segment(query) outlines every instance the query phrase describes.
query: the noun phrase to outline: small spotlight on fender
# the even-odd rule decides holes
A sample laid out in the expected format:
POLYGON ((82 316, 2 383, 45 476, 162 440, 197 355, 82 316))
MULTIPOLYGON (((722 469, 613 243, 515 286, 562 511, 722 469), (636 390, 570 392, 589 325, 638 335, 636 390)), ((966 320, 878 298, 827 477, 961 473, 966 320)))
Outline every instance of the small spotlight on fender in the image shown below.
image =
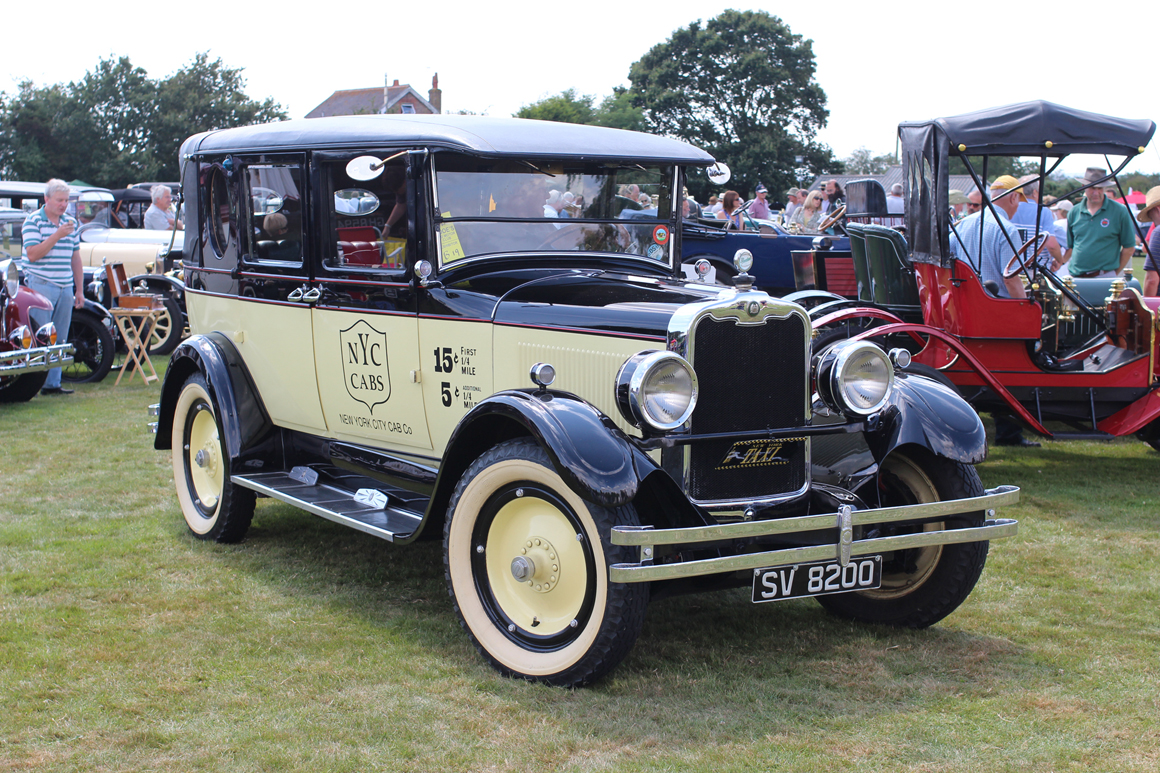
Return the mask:
POLYGON ((706 259, 702 258, 695 261, 694 268, 698 281, 706 281, 706 278, 712 269, 712 264, 706 259))
POLYGON ((534 384, 541 388, 545 388, 551 385, 555 381, 556 375, 556 370, 551 364, 540 362, 532 366, 530 370, 530 377, 534 384))
POLYGON ((895 348, 890 350, 889 356, 895 368, 898 370, 904 369, 910 365, 912 360, 912 356, 910 352, 903 348, 895 348))

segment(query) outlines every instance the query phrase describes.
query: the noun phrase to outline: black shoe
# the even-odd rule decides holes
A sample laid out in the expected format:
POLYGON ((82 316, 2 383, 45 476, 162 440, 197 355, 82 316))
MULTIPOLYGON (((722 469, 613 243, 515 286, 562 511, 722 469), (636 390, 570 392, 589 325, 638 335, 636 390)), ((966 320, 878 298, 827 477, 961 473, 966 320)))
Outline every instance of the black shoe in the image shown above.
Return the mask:
POLYGON ((1016 439, 1000 441, 996 441, 996 445, 1003 446, 1031 448, 1036 448, 1041 447, 1041 443, 1021 437, 1016 439))
POLYGON ((73 394, 74 390, 61 387, 54 388, 44 388, 40 391, 42 395, 62 395, 73 394))

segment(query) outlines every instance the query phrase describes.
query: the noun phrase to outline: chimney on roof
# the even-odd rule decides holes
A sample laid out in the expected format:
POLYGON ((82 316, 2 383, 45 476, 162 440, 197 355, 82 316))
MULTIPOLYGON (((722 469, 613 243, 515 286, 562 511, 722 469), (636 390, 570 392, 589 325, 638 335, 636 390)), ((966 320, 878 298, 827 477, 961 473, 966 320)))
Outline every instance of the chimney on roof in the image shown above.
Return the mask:
POLYGON ((435 73, 432 80, 432 87, 429 91, 429 102, 432 106, 436 114, 441 113, 441 91, 438 85, 438 74, 435 73))
POLYGON ((392 87, 399 87, 400 85, 399 80, 397 79, 395 79, 392 85, 392 87))

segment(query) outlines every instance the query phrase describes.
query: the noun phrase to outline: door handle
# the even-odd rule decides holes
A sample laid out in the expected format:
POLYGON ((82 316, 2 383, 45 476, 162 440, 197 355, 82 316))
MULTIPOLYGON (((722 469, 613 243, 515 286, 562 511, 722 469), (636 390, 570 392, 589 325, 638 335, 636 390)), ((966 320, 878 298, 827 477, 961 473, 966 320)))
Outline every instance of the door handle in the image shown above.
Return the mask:
POLYGON ((293 301, 295 302, 303 300, 303 288, 299 287, 289 293, 286 298, 287 301, 293 301))
POLYGON ((308 303, 313 303, 318 301, 321 296, 321 288, 315 287, 301 295, 302 300, 308 303))

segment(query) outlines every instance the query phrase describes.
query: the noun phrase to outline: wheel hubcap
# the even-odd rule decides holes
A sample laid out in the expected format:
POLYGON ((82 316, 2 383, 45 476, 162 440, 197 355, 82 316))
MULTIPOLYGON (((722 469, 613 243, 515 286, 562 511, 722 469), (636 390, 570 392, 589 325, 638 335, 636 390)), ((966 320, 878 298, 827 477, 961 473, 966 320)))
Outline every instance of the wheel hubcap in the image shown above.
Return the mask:
POLYGON ((216 422, 211 411, 202 405, 190 425, 189 447, 193 464, 190 467, 191 481, 198 500, 203 507, 212 508, 216 506, 224 483, 220 442, 216 422))
POLYGON ((580 615, 591 582, 583 543, 575 539, 576 529, 567 516, 553 504, 535 495, 513 498, 499 508, 486 533, 486 544, 483 551, 489 588, 499 611, 519 630, 537 636, 550 636, 571 628, 574 620, 580 615))

